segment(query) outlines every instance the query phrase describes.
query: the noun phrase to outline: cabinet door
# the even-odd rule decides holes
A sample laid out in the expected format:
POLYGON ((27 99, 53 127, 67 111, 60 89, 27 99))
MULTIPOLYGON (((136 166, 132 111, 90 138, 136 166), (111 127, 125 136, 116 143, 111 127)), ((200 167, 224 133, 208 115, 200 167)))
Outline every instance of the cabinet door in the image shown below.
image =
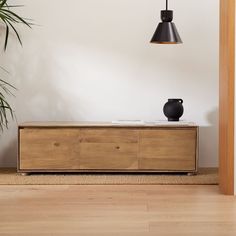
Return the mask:
POLYGON ((29 169, 36 170, 48 170, 79 169, 79 129, 71 128, 25 128, 20 130, 20 144, 19 148, 20 154, 20 168, 25 170, 29 169))
POLYGON ((80 153, 80 168, 88 170, 90 169, 105 170, 117 170, 138 169, 138 160, 137 156, 138 150, 138 132, 134 130, 129 129, 115 128, 85 128, 81 130, 80 153))
POLYGON ((162 171, 173 171, 196 170, 196 155, 197 129, 191 128, 187 129, 169 128, 164 128, 162 129, 144 130, 140 132, 140 145, 139 168, 141 169, 150 170, 154 169, 162 171))

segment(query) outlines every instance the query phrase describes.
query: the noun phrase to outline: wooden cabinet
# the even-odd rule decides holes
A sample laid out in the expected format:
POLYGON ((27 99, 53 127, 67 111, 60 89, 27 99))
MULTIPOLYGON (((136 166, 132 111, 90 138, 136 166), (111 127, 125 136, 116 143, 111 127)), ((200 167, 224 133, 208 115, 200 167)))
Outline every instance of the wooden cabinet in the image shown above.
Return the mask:
POLYGON ((179 129, 175 128, 158 128, 160 129, 144 130, 140 131, 140 148, 139 152, 140 158, 139 168, 142 169, 147 169, 147 170, 151 168, 161 170, 178 170, 182 171, 195 169, 196 163, 196 129, 192 128, 183 128, 179 129))
POLYGON ((121 170, 125 169, 138 170, 138 139, 139 141, 138 131, 130 129, 100 128, 81 128, 81 139, 79 144, 80 148, 79 163, 80 161, 80 169, 86 169, 90 170, 97 169, 103 170, 108 169, 112 170, 121 169, 121 170))
POLYGON ((198 149, 198 127, 193 125, 179 126, 158 126, 153 124, 134 126, 117 125, 106 123, 51 123, 26 123, 19 126, 19 144, 18 167, 18 172, 91 172, 96 171, 125 172, 188 172, 193 173, 197 171, 198 149))
POLYGON ((70 169, 79 169, 79 144, 78 146, 80 136, 79 135, 80 130, 71 128, 56 129, 52 128, 25 128, 20 130, 19 136, 20 144, 19 142, 20 154, 19 165, 20 169, 31 170, 29 169, 42 170, 53 169, 57 170, 70 169))

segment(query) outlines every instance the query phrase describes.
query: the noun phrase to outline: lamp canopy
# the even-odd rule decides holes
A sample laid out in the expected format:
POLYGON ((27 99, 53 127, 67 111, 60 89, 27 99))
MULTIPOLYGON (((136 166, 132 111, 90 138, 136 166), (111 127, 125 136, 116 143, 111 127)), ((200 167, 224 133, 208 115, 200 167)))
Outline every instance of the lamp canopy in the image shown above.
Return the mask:
POLYGON ((166 0, 166 10, 162 10, 161 13, 161 18, 162 22, 158 24, 157 28, 150 42, 152 43, 161 44, 181 44, 182 42, 176 27, 174 23, 172 22, 173 18, 173 11, 169 10, 168 9, 168 0, 166 0))

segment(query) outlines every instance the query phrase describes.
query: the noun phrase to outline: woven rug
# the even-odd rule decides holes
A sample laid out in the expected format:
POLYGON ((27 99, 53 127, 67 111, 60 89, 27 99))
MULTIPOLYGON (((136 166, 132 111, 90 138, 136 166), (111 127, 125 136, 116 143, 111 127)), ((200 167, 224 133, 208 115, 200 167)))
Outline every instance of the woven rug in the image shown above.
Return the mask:
POLYGON ((188 176, 185 174, 139 174, 135 173, 129 174, 91 174, 77 174, 32 174, 25 176, 16 173, 16 169, 9 168, 7 169, 0 169, 0 185, 218 185, 218 169, 214 168, 206 168, 200 169, 198 175, 194 176, 188 176))

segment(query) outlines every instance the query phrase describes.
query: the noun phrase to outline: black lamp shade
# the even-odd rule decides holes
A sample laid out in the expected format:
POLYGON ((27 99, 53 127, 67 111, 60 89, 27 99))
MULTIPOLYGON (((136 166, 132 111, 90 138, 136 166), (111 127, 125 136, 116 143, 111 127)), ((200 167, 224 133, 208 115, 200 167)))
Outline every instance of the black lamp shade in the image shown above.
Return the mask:
POLYGON ((161 44, 178 44, 182 43, 182 41, 179 35, 176 27, 174 23, 172 22, 173 18, 173 11, 171 10, 162 10, 161 13, 161 18, 162 22, 158 24, 157 28, 150 42, 152 43, 161 44))
POLYGON ((178 44, 182 43, 182 41, 179 35, 176 27, 174 23, 172 22, 162 22, 160 23, 159 23, 155 32, 151 40, 151 43, 162 44, 178 44))

